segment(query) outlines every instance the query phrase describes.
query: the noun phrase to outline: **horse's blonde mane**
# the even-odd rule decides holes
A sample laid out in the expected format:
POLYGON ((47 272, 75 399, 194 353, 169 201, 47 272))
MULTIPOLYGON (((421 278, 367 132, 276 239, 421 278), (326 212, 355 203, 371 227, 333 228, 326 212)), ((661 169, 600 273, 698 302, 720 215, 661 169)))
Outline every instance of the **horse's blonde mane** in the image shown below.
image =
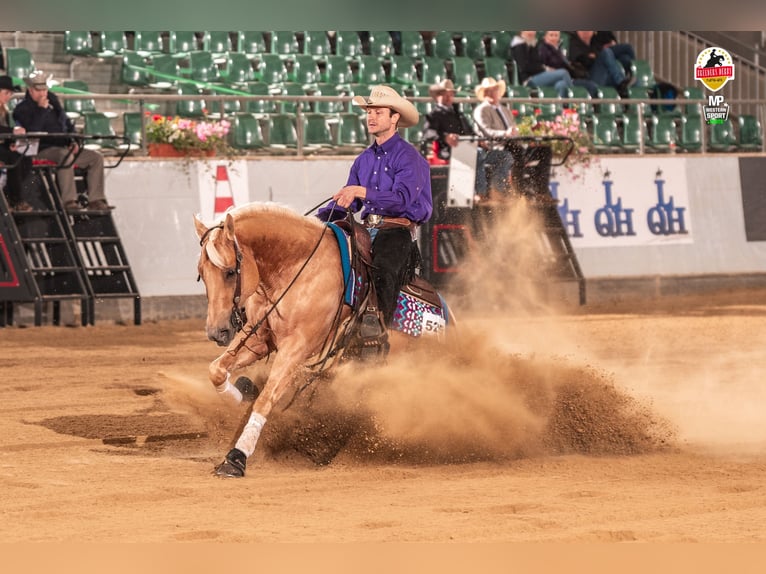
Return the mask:
MULTIPOLYGON (((283 231, 286 228, 284 218, 294 220, 295 225, 290 227, 296 234, 301 229, 305 230, 307 224, 311 230, 320 228, 325 224, 317 218, 303 216, 285 205, 272 202, 253 202, 232 209, 227 212, 235 218, 235 231, 238 223, 246 220, 254 216, 266 215, 266 227, 259 226, 259 230, 264 231, 268 235, 272 230, 283 231), (278 216, 276 219, 269 216, 278 216)), ((224 269, 230 266, 226 263, 226 259, 230 257, 231 253, 222 251, 220 242, 215 241, 222 230, 214 230, 211 235, 210 240, 206 242, 205 248, 208 258, 212 264, 220 269, 224 269)), ((214 225, 220 224, 225 217, 218 218, 214 225)))

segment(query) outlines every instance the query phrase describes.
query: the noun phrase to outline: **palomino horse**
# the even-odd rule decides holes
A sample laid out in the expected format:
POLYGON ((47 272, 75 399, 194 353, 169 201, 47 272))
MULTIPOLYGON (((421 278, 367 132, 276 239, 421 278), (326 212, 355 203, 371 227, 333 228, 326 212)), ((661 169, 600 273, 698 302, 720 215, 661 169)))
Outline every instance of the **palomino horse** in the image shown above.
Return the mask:
POLYGON ((208 301, 206 332, 210 339, 227 348, 209 367, 209 377, 220 395, 238 403, 243 400, 242 390, 230 382, 230 373, 275 353, 269 375, 235 444, 215 471, 220 476, 244 477, 247 458, 254 452, 259 436, 269 414, 290 387, 298 371, 310 362, 324 364, 333 348, 337 350, 339 333, 352 315, 351 306, 344 304, 345 284, 339 244, 329 225, 313 217, 302 216, 275 204, 253 203, 231 210, 219 224, 209 228, 195 216, 195 226, 202 247, 198 267, 199 276, 205 283, 208 301))

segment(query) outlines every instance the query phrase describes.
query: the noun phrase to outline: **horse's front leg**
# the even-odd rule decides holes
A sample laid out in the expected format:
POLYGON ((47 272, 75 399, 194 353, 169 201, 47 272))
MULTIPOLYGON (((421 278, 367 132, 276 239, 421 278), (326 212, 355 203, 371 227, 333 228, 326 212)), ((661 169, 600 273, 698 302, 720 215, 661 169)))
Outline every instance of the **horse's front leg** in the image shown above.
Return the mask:
POLYGON ((236 404, 242 403, 243 397, 243 389, 231 383, 230 378, 231 371, 248 366, 268 355, 269 347, 266 341, 256 335, 250 337, 245 344, 241 344, 246 337, 245 332, 240 332, 222 354, 209 364, 209 378, 221 397, 236 404))
POLYGON ((273 365, 268 379, 263 389, 254 403, 249 417, 233 448, 229 452, 222 463, 215 468, 215 474, 224 477, 241 477, 245 476, 246 461, 253 453, 268 416, 276 404, 281 400, 294 377, 296 369, 306 357, 297 352, 290 352, 282 347, 273 365))

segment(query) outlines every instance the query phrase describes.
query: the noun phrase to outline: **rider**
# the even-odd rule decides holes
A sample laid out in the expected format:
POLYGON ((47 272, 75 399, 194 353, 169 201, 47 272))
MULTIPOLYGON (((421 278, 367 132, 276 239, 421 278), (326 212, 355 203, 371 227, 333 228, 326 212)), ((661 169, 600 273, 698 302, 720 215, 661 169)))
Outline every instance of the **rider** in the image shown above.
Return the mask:
POLYGON ((316 214, 325 221, 343 218, 347 209, 355 213, 361 210, 361 216, 372 236, 373 268, 373 280, 380 310, 386 325, 391 326, 399 289, 411 278, 420 260, 419 252, 415 238, 417 226, 427 221, 432 215, 432 202, 429 165, 415 147, 399 136, 397 129, 416 125, 420 119, 416 107, 388 85, 372 86, 369 97, 355 96, 351 102, 366 110, 368 131, 374 138, 374 142, 357 157, 352 165, 346 185, 333 195, 331 202, 316 214))

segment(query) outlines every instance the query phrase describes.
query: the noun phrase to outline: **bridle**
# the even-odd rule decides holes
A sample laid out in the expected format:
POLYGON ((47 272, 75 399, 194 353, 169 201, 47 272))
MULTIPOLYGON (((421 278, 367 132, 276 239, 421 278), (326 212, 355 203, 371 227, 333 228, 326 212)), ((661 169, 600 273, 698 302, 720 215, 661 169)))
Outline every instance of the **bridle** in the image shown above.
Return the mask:
MULTIPOLYGON (((228 351, 232 355, 236 355, 246 344, 249 338, 254 335, 268 319, 272 312, 276 310, 277 306, 290 290, 313 257, 317 251, 328 228, 325 225, 313 249, 296 274, 278 298, 272 302, 270 307, 266 312, 250 329, 245 332, 245 336, 234 349, 228 351)), ((235 328, 236 332, 242 331, 247 323, 247 319, 244 307, 240 305, 241 293, 241 269, 242 255, 235 234, 234 238, 235 264, 236 283, 232 301, 232 309, 230 317, 230 324, 235 328)), ((225 223, 221 222, 216 225, 207 229, 200 238, 200 246, 203 246, 209 235, 214 229, 223 229, 225 223)), ((198 274, 197 282, 201 280, 201 275, 198 274)))
MULTIPOLYGON (((246 323, 246 317, 245 308, 240 305, 241 295, 241 270, 242 254, 235 236, 234 241, 235 263, 234 271, 236 278, 235 288, 232 301, 232 308, 230 318, 230 323, 237 333, 243 328, 246 323)), ((209 235, 214 229, 223 229, 224 225, 221 221, 219 224, 207 229, 200 239, 200 246, 203 246, 209 235)), ((201 275, 198 274, 197 281, 201 281, 201 275)))

